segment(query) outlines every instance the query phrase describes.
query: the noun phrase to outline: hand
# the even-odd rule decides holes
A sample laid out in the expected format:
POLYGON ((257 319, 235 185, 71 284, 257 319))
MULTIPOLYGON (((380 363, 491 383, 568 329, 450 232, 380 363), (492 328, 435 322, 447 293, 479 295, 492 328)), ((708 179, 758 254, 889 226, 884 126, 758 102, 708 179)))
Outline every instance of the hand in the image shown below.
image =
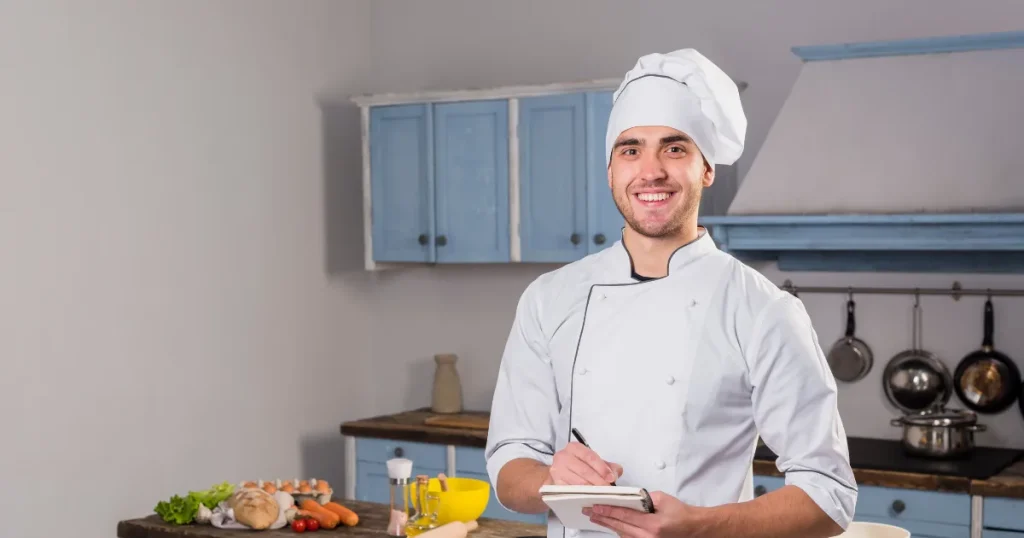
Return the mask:
POLYGON ((627 508, 602 505, 584 509, 584 514, 589 516, 592 522, 608 528, 623 537, 636 538, 661 538, 691 535, 696 524, 696 515, 700 509, 686 504, 666 493, 658 491, 650 493, 655 509, 655 513, 646 513, 627 508))
POLYGON ((549 482, 556 485, 609 485, 622 475, 623 469, 620 465, 603 460, 597 453, 580 443, 570 442, 566 447, 555 453, 549 472, 549 482))

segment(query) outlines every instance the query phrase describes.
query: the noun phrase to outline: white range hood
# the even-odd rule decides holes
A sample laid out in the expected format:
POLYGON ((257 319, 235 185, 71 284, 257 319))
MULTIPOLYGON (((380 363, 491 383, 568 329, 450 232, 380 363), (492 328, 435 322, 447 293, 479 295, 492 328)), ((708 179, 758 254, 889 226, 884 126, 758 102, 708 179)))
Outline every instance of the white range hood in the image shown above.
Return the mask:
POLYGON ((1024 31, 959 37, 793 48, 805 62, 793 88, 724 217, 703 218, 722 247, 746 258, 777 260, 782 270, 867 270, 1024 272, 1024 31))

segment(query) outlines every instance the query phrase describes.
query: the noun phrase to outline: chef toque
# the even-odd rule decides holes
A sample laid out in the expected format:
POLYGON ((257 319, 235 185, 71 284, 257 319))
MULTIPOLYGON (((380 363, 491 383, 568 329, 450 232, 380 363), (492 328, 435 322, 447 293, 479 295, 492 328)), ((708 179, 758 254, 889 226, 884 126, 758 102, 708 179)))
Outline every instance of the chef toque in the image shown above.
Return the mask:
POLYGON ((744 145, 747 123, 736 84, 722 70, 696 50, 687 48, 665 54, 657 53, 642 56, 628 73, 614 95, 606 137, 606 164, 610 165, 611 153, 616 139, 623 131, 636 126, 660 125, 675 128, 691 137, 712 168, 717 164, 731 165, 741 156, 744 145))

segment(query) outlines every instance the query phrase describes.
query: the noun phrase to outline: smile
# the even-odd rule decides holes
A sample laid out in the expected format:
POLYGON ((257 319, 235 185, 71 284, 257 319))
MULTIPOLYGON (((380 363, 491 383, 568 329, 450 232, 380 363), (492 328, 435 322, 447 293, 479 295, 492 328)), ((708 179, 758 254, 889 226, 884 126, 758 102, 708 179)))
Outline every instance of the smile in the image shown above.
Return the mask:
POLYGON ((675 194, 674 193, 666 192, 659 192, 655 193, 640 193, 636 194, 637 199, 644 202, 658 202, 665 201, 675 194))

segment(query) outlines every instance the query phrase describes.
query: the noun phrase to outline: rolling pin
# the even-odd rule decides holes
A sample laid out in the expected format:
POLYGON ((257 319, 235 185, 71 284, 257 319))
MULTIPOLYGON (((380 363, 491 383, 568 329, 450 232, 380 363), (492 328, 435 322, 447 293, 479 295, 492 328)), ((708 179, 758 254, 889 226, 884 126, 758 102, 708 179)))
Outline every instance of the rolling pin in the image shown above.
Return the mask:
POLYGON ((466 538, 469 532, 476 529, 478 526, 477 522, 474 520, 467 523, 456 521, 451 522, 417 535, 417 538, 466 538))

